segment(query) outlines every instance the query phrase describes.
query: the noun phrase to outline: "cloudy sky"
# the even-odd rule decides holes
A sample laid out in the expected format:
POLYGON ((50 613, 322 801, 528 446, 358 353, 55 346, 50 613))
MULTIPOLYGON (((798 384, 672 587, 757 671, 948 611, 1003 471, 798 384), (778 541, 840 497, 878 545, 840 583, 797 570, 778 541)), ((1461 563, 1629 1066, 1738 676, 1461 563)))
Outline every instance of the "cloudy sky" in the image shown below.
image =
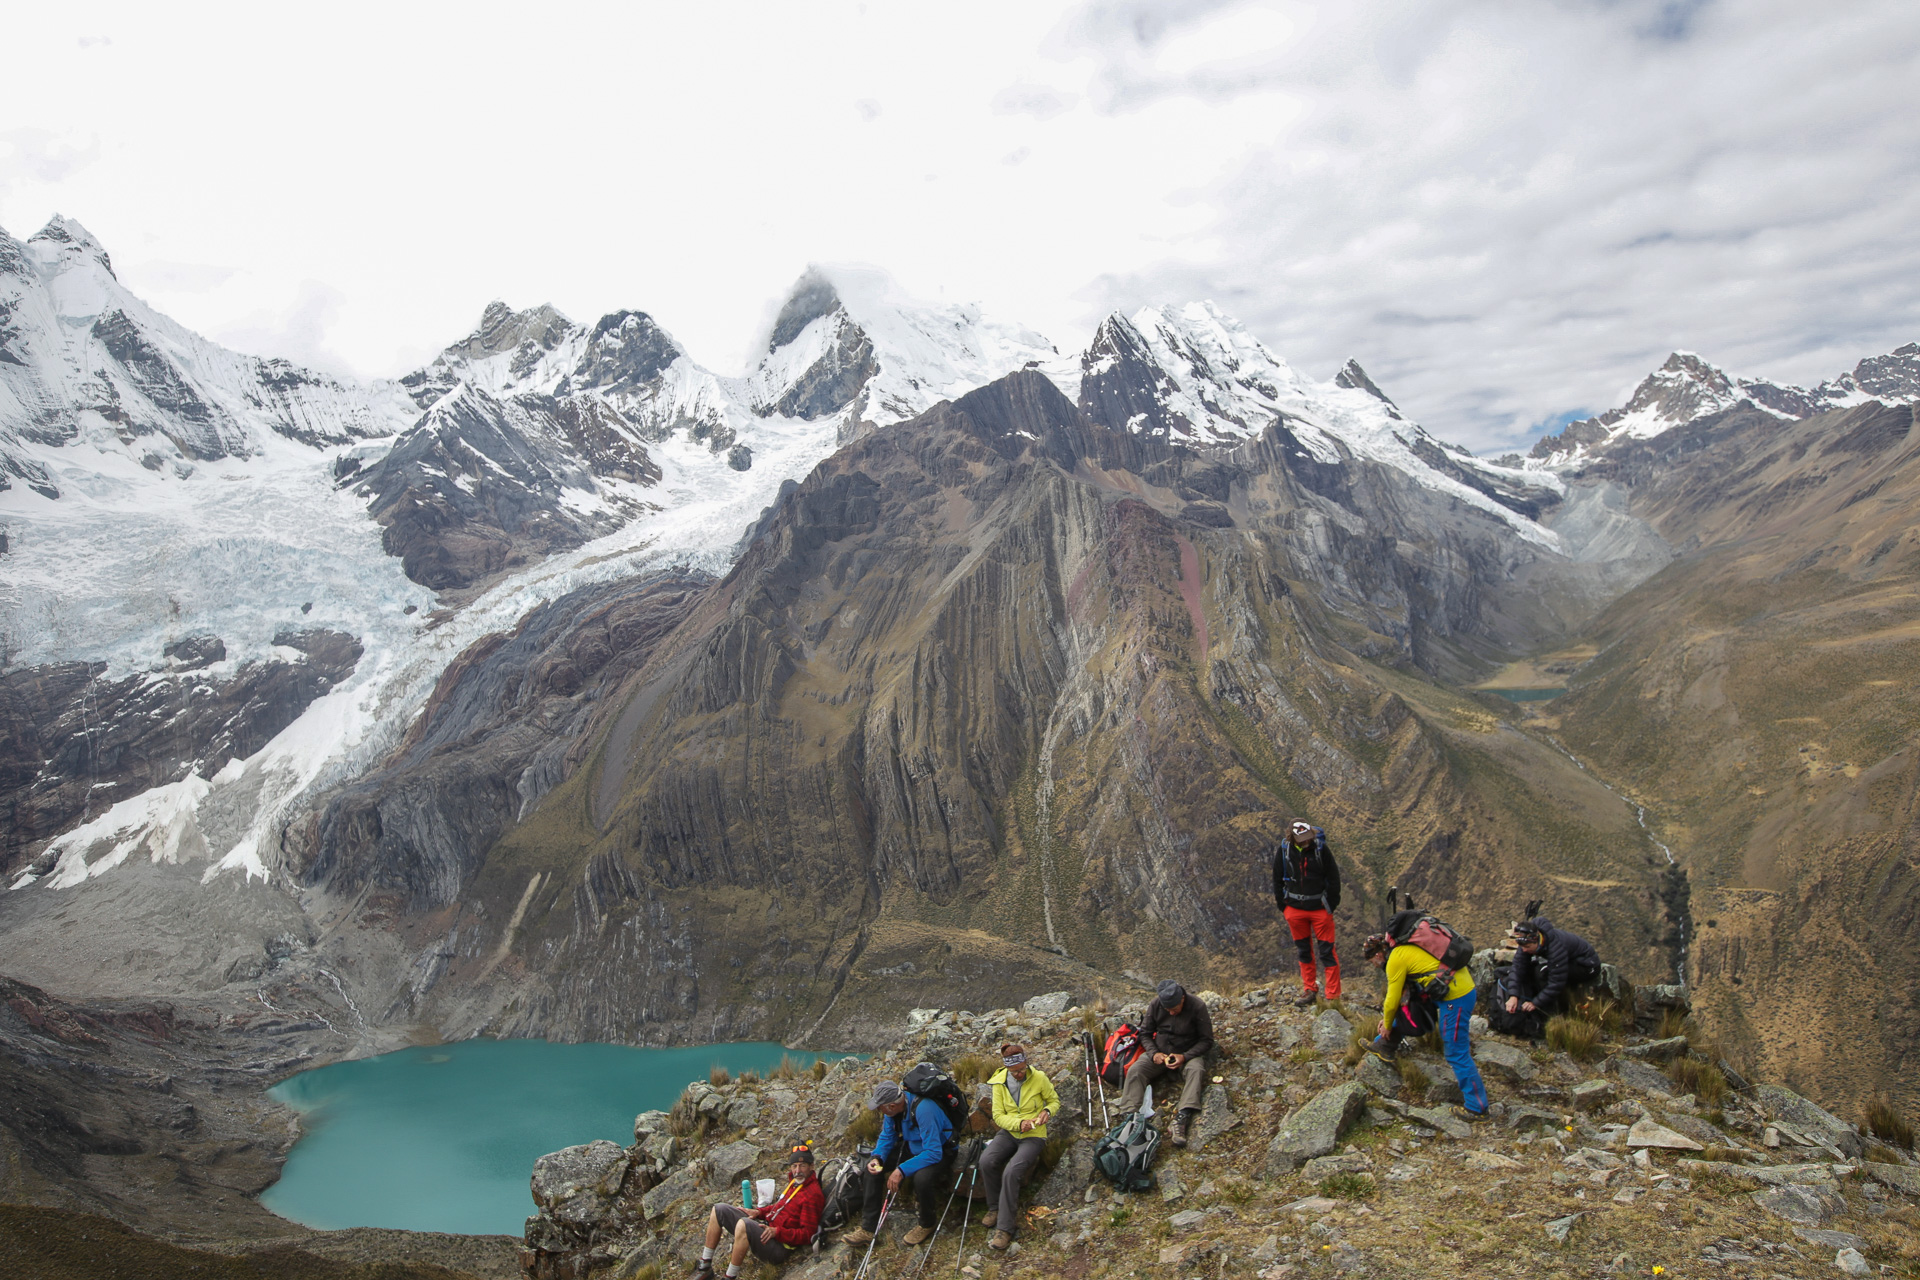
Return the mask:
POLYGON ((736 371, 786 288, 809 261, 875 263, 923 297, 978 300, 1076 350, 1106 311, 1210 296, 1301 370, 1322 378, 1353 354, 1406 409, 1440 434, 1486 451, 1532 438, 1541 424, 1613 404, 1673 347, 1692 349, 1735 371, 1813 382, 1920 335, 1920 18, 1910 0, 1415 0, 1313 4, 1185 0, 731 4, 37 5, 11 14, 0 94, 0 227, 24 237, 57 211, 82 221, 109 247, 121 277, 161 309, 227 344, 369 376, 402 372, 471 328, 486 301, 551 302, 580 319, 623 305, 651 311, 711 368, 736 371))

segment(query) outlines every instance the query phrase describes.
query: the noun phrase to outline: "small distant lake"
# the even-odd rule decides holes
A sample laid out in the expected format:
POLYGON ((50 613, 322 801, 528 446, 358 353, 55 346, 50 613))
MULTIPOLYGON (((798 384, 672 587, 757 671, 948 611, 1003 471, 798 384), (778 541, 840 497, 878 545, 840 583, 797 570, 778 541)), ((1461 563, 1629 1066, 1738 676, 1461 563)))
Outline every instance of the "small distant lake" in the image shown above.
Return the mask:
MULTIPOLYGON (((533 1162, 550 1151, 603 1138, 630 1146, 634 1118, 640 1111, 671 1108, 688 1082, 707 1077, 712 1066, 767 1074, 787 1051, 775 1043, 736 1043, 668 1049, 521 1040, 478 1040, 406 1050, 303 1072, 272 1088, 269 1095, 301 1112, 303 1136, 293 1148, 280 1179, 259 1198, 279 1215, 321 1230, 365 1226, 475 1234, 520 1234, 533 1207, 527 1186, 533 1162)), ((809 1067, 817 1055, 795 1053, 795 1060, 809 1067)))
POLYGON ((1481 692, 1495 694, 1513 702, 1526 702, 1550 700, 1566 692, 1566 688, 1544 688, 1512 689, 1496 688, 1482 689, 1481 692))

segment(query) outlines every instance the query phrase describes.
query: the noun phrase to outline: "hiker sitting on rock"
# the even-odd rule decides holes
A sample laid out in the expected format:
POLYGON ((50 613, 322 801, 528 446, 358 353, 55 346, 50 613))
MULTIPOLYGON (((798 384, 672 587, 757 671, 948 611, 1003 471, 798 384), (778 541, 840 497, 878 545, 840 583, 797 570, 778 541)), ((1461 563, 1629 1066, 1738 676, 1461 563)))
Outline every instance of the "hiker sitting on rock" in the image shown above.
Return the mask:
POLYGON ((692 1273, 696 1280, 712 1280, 714 1253, 724 1235, 733 1237, 726 1276, 737 1277, 749 1252, 762 1261, 778 1266, 812 1241, 824 1209, 824 1194, 815 1173, 813 1152, 808 1144, 791 1147, 786 1187, 771 1205, 750 1210, 731 1203, 716 1204, 710 1211, 701 1256, 692 1273))
POLYGON ((1206 1080, 1205 1056, 1212 1050, 1214 1042, 1211 1014, 1204 1002, 1186 992, 1180 984, 1169 979, 1161 982, 1140 1026, 1141 1038, 1150 1049, 1135 1060, 1126 1073, 1120 1110, 1123 1115, 1140 1109, 1147 1087, 1166 1075, 1181 1075, 1183 1086, 1170 1138, 1175 1147, 1186 1147, 1193 1117, 1198 1113, 1206 1080))
POLYGON ((1464 1106, 1455 1108, 1456 1113, 1471 1121, 1485 1120, 1488 1101, 1485 1086, 1471 1053, 1469 1026, 1477 991, 1470 971, 1465 966, 1455 971, 1444 991, 1428 990, 1422 975, 1439 975, 1440 961, 1424 948, 1408 943, 1395 944, 1391 935, 1374 935, 1363 944, 1363 955, 1386 970, 1387 986, 1379 1029, 1370 1049, 1389 1059, 1400 1037, 1394 1034, 1397 1020, 1406 1015, 1413 1033, 1421 1033, 1418 1013, 1403 1014, 1403 1004, 1411 1004, 1410 995, 1419 994, 1432 1004, 1433 1024, 1440 1032, 1445 1054, 1462 1094, 1464 1106))
POLYGON ((1498 989, 1497 1004, 1490 1022, 1497 1031, 1539 1038, 1547 1017, 1565 1010, 1573 987, 1589 983, 1600 977, 1601 963, 1595 948, 1579 935, 1557 928, 1544 916, 1533 916, 1516 927, 1517 953, 1498 989))
POLYGON ((1335 942, 1335 923, 1332 914, 1342 899, 1340 873, 1322 830, 1302 820, 1296 820, 1273 854, 1272 868, 1275 897, 1295 944, 1303 987, 1294 1003, 1301 1008, 1314 1004, 1317 997, 1316 958, 1324 977, 1324 993, 1329 1000, 1338 999, 1342 989, 1335 942))
POLYGON ((955 1144, 952 1123, 936 1100, 909 1095, 897 1082, 883 1080, 875 1086, 868 1105, 884 1117, 863 1181, 863 1219, 860 1227, 842 1236, 845 1242, 856 1245, 870 1242, 879 1226, 883 1203, 889 1194, 896 1195, 910 1179, 918 1207, 919 1223, 904 1239, 910 1247, 923 1243, 935 1233, 940 1190, 944 1188, 955 1144))
POLYGON ((979 1169, 986 1186, 988 1208, 981 1225, 997 1228, 988 1245, 997 1251, 1010 1247, 1018 1219, 1018 1201, 1022 1184, 1040 1158, 1047 1139, 1047 1126, 1059 1105, 1057 1093, 1045 1074, 1028 1064, 1025 1047, 1015 1042, 1000 1045, 1004 1069, 990 1078, 993 1119, 999 1130, 980 1158, 979 1169))

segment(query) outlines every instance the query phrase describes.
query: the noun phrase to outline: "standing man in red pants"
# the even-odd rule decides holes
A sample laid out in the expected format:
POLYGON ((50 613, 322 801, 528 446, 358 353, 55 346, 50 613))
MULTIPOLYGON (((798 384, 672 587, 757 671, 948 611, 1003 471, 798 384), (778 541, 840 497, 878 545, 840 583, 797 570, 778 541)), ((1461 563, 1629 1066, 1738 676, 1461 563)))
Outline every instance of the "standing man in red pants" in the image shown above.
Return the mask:
POLYGON ((1304 1007, 1314 1004, 1317 994, 1315 958, 1324 974, 1324 989, 1327 999, 1338 999, 1342 990, 1335 943, 1335 928, 1332 912, 1339 906, 1341 891, 1339 869, 1327 845, 1324 832, 1303 820, 1296 820, 1280 843, 1273 861, 1274 893, 1295 943, 1302 979, 1302 990, 1294 1004, 1304 1007))

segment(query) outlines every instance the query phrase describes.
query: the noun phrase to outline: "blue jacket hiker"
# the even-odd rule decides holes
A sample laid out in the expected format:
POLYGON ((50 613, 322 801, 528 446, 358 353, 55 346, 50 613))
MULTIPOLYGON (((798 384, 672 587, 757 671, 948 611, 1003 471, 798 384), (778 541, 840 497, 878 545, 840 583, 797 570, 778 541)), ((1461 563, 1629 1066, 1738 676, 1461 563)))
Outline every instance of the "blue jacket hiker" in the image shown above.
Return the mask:
POLYGON ((895 1081, 881 1081, 874 1089, 868 1106, 882 1114, 882 1125, 864 1175, 862 1226, 844 1235, 843 1240, 856 1245, 868 1242, 880 1225, 882 1207, 889 1193, 898 1194, 910 1181, 918 1209, 919 1225, 905 1238, 910 1247, 925 1242, 935 1231, 942 1196, 946 1191, 955 1141, 951 1121, 936 1101, 910 1095, 895 1081))

